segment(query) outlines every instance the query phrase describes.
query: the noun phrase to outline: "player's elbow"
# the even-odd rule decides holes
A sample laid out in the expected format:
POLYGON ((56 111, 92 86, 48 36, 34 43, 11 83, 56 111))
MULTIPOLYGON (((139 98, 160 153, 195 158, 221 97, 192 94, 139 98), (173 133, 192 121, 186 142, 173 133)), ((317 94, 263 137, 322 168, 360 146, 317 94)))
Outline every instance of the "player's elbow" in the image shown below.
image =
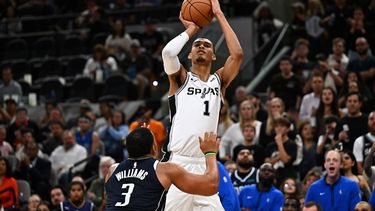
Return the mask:
POLYGON ((204 195, 206 196, 210 196, 215 194, 218 193, 218 189, 219 183, 218 181, 214 182, 210 182, 209 186, 206 193, 204 195))
POLYGON ((162 53, 162 57, 163 59, 167 58, 171 58, 177 56, 173 54, 173 50, 171 49, 167 46, 163 48, 162 53))

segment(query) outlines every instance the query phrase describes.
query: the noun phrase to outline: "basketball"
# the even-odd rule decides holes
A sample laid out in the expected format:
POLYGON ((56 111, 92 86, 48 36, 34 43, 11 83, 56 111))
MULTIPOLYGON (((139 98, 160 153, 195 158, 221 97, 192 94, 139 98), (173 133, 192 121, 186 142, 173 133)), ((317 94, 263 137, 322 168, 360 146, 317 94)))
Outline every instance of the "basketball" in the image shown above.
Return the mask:
POLYGON ((212 20, 214 16, 213 11, 212 13, 211 1, 209 0, 184 0, 181 9, 182 16, 185 20, 194 22, 197 25, 201 28, 204 26, 208 25, 212 20))

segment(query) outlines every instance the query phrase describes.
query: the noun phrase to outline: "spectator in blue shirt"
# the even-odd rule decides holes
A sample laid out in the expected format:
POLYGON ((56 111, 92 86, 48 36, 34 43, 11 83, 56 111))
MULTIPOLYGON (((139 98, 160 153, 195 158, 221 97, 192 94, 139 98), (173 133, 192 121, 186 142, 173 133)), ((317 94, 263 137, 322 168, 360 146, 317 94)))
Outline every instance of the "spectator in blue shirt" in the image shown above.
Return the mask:
POLYGON ((305 200, 305 203, 312 201, 316 201, 322 208, 324 210, 335 210, 346 211, 353 210, 358 202, 361 201, 360 196, 360 191, 359 186, 355 182, 340 175, 340 167, 342 164, 341 156, 339 151, 331 150, 326 153, 324 167, 327 172, 326 176, 313 183, 308 190, 305 200))
POLYGON ((259 183, 244 187, 241 191, 239 196, 240 204, 242 211, 250 210, 253 211, 278 211, 282 210, 284 202, 284 197, 281 191, 274 187, 275 175, 275 171, 270 163, 265 163, 260 167, 259 172, 259 183))
POLYGON ((221 203, 225 211, 240 211, 240 207, 239 203, 238 196, 231 181, 231 178, 228 173, 224 166, 220 162, 216 162, 218 163, 218 168, 220 177, 219 186, 219 195, 221 203))

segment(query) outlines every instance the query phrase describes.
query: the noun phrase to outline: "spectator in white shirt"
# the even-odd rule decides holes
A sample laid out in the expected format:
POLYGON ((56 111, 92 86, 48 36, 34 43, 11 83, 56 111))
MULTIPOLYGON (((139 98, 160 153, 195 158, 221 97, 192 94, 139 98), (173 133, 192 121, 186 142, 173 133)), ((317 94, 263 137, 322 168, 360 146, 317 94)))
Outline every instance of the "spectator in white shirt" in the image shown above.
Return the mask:
POLYGON ((97 44, 94 48, 93 55, 92 57, 88 59, 84 68, 83 73, 84 75, 88 75, 93 78, 94 78, 98 81, 104 80, 108 78, 112 73, 118 71, 118 66, 116 61, 113 57, 109 56, 107 51, 103 45, 101 44, 97 44))
POLYGON ((312 84, 311 82, 312 92, 308 94, 305 94, 302 100, 302 101, 299 114, 300 120, 309 120, 312 118, 312 114, 314 114, 316 109, 318 108, 320 102, 320 98, 323 88, 323 80, 324 82, 323 76, 320 72, 316 71, 314 71, 312 78, 312 84))

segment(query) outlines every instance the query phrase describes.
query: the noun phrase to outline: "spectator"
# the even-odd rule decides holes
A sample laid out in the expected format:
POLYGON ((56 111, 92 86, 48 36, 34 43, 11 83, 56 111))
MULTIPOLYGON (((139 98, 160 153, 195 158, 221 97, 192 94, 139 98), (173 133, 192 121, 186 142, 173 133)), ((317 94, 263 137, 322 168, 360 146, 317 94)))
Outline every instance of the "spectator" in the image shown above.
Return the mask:
POLYGON ((293 29, 293 37, 305 37, 307 36, 306 31, 305 20, 306 22, 306 9, 305 5, 301 2, 296 2, 292 4, 293 17, 292 21, 291 26, 293 29))
POLYGON ((151 61, 149 56, 141 51, 141 46, 138 40, 134 39, 131 44, 130 54, 122 63, 122 68, 124 73, 130 77, 130 78, 137 87, 137 97, 142 100, 146 91, 147 86, 154 76, 152 71, 153 65, 151 61))
POLYGON ((79 181, 72 181, 69 186, 69 200, 60 203, 61 211, 76 211, 77 209, 86 210, 91 210, 95 209, 95 207, 93 203, 86 200, 85 197, 85 187, 83 183, 79 181))
POLYGON ((305 25, 307 34, 311 44, 311 55, 314 55, 322 49, 324 49, 324 38, 325 30, 320 24, 321 21, 324 14, 324 7, 321 1, 319 0, 308 0, 307 3, 306 20, 305 25))
POLYGON ((302 101, 300 109, 299 116, 300 120, 310 120, 318 107, 320 102, 320 98, 322 93, 323 87, 323 77, 321 73, 314 70, 311 81, 312 92, 304 95, 302 101))
MULTIPOLYGON (((361 108, 363 100, 359 93, 349 93, 347 97, 346 104, 346 108, 348 109, 348 113, 344 117, 340 119, 340 123, 336 128, 335 133, 334 140, 342 142, 343 148, 348 150, 353 151, 353 146, 356 138, 362 135, 367 133, 367 129, 365 126, 368 120, 367 116, 361 112, 361 108)), ((359 169, 360 175, 363 169, 359 169)))
POLYGON ((230 117, 231 116, 231 112, 230 111, 228 102, 225 100, 222 107, 220 111, 219 122, 217 135, 219 138, 223 136, 223 135, 233 123, 233 122, 230 117))
POLYGON ((315 112, 314 117, 311 124, 315 129, 316 133, 319 135, 323 134, 324 129, 323 127, 324 123, 324 119, 333 116, 340 118, 339 117, 343 116, 343 113, 339 110, 337 96, 333 88, 329 87, 328 87, 323 88, 323 89, 319 105, 315 112))
POLYGON ((55 121, 60 122, 63 124, 65 124, 65 120, 62 113, 60 109, 56 107, 57 108, 53 108, 50 110, 48 119, 46 123, 47 124, 42 127, 41 128, 41 132, 42 136, 41 139, 44 140, 48 137, 48 133, 49 134, 51 130, 50 125, 50 123, 55 121))
POLYGON ((240 211, 240 207, 239 202, 238 195, 233 186, 229 175, 224 166, 219 162, 217 162, 218 166, 220 182, 219 180, 219 197, 224 210, 229 211, 240 211))
POLYGON ((288 177, 297 178, 297 173, 293 167, 293 163, 296 159, 297 155, 297 146, 295 142, 288 137, 288 133, 290 129, 290 122, 285 118, 281 117, 276 119, 274 123, 275 128, 274 129, 276 135, 273 142, 269 144, 266 149, 266 155, 265 162, 272 164, 276 171, 277 184, 280 184, 282 180, 288 177))
MULTIPOLYGON (((76 143, 74 134, 70 131, 64 131, 63 135, 63 139, 64 143, 63 146, 58 146, 52 153, 50 158, 52 165, 52 167, 56 174, 57 178, 61 178, 63 174, 67 174, 70 168, 76 163, 86 158, 87 156, 87 150, 82 146, 76 143)), ((78 171, 82 171, 85 167, 85 163, 84 163, 72 169, 73 173, 78 171)), ((65 184, 67 184, 67 175, 65 175, 65 184)))
POLYGON ((232 173, 237 169, 237 165, 233 160, 229 160, 225 162, 224 165, 226 169, 229 174, 230 175, 234 174, 232 173))
POLYGON ((355 207, 354 211, 370 211, 372 210, 372 206, 367 202, 365 201, 361 201, 357 203, 355 207))
POLYGON ((156 58, 161 57, 161 52, 163 48, 164 44, 164 41, 163 36, 160 32, 156 30, 156 25, 157 21, 154 19, 149 18, 145 21, 144 26, 144 32, 141 34, 140 41, 143 47, 145 47, 146 52, 153 58, 156 58))
POLYGON ((32 141, 26 143, 25 148, 25 156, 21 157, 19 168, 16 172, 15 177, 19 179, 27 180, 30 185, 32 193, 38 194, 42 199, 47 200, 49 197, 49 190, 51 187, 50 183, 51 175, 51 163, 49 160, 39 157, 38 156, 39 149, 37 144, 32 141))
POLYGON ((93 202, 96 207, 100 207, 101 204, 104 196, 103 197, 104 189, 104 178, 107 174, 108 173, 111 166, 115 163, 114 159, 108 156, 104 156, 100 158, 99 169, 99 178, 95 179, 91 184, 90 187, 87 192, 88 199, 93 202))
POLYGON ((301 38, 295 41, 294 45, 294 49, 292 54, 291 57, 293 64, 293 71, 300 80, 304 81, 308 80, 309 77, 310 79, 311 71, 314 68, 315 64, 309 60, 310 44, 308 40, 301 38))
POLYGON ((341 107, 345 105, 346 96, 350 93, 352 93, 356 92, 360 93, 363 97, 364 102, 365 102, 370 99, 371 95, 366 84, 363 80, 362 77, 359 72, 351 71, 349 71, 345 76, 344 81, 339 97, 339 106, 341 107))
POLYGON ((254 166, 258 168, 263 164, 265 156, 265 151, 263 147, 261 145, 252 143, 255 136, 255 130, 256 130, 254 126, 250 124, 245 124, 243 127, 243 135, 245 139, 244 142, 236 146, 233 150, 233 159, 235 162, 239 151, 240 150, 244 147, 248 148, 253 156, 253 161, 254 166))
POLYGON ((112 117, 113 114, 112 114, 114 107, 114 105, 110 102, 104 100, 100 100, 99 98, 99 115, 96 120, 95 123, 95 130, 96 130, 103 126, 107 125, 107 120, 112 117))
POLYGON ((51 204, 47 201, 41 201, 38 205, 36 211, 52 211, 52 209, 51 204))
POLYGON ((29 119, 28 112, 27 108, 23 107, 18 107, 20 108, 17 108, 15 121, 11 124, 9 126, 7 130, 7 141, 15 148, 13 149, 18 149, 17 145, 18 145, 20 140, 18 140, 19 138, 21 128, 22 129, 29 129, 32 133, 35 138, 36 142, 41 142, 40 137, 40 131, 38 126, 33 120, 29 119))
POLYGON ((64 190, 62 186, 58 185, 54 186, 53 186, 50 191, 51 204, 54 211, 58 210, 60 208, 59 206, 61 202, 65 201, 65 195, 66 195, 64 190))
POLYGON ((28 211, 37 211, 37 207, 38 205, 41 201, 41 199, 39 195, 37 194, 32 194, 28 200, 28 211))
POLYGON ((127 57, 130 51, 130 47, 132 40, 131 36, 126 32, 126 29, 124 21, 120 19, 116 19, 112 27, 112 32, 106 39, 105 43, 105 47, 108 51, 109 54, 115 56, 116 60, 121 62, 123 60, 127 57))
POLYGON ((6 128, 4 126, 0 126, 0 156, 7 157, 9 155, 14 153, 14 151, 11 145, 7 142, 6 141, 6 128))
POLYGON ((232 158, 232 154, 234 147, 240 144, 244 144, 244 133, 243 135, 244 126, 247 124, 253 125, 255 128, 255 133, 251 141, 252 144, 257 144, 259 141, 260 128, 262 123, 255 119, 255 108, 249 100, 246 100, 241 103, 240 107, 240 111, 239 122, 232 125, 228 128, 221 138, 220 155, 221 159, 227 160, 232 158))
POLYGON ((292 71, 293 66, 290 58, 284 55, 279 62, 279 68, 281 72, 273 77, 271 81, 270 90, 269 96, 272 98, 277 97, 281 98, 285 104, 285 111, 289 111, 289 108, 294 108, 299 109, 300 101, 301 103, 302 86, 300 81, 297 77, 292 71))
POLYGON ((45 114, 42 117, 39 122, 39 126, 41 127, 45 127, 44 126, 48 125, 48 122, 50 118, 50 113, 52 109, 57 108, 58 108, 57 104, 58 103, 53 100, 48 100, 50 101, 47 101, 44 105, 45 114))
POLYGON ((327 176, 320 179, 312 184, 308 190, 306 195, 305 202, 306 203, 313 201, 317 202, 321 206, 323 210, 339 210, 345 211, 354 210, 355 205, 360 201, 360 193, 359 186, 355 182, 340 175, 340 167, 342 164, 341 154, 337 151, 331 150, 326 153, 324 167, 327 172, 327 176))
POLYGON ((232 102, 233 100, 231 107, 230 106, 231 117, 234 122, 238 122, 239 120, 239 116, 240 106, 243 101, 247 99, 247 97, 246 88, 243 86, 238 86, 235 90, 234 96, 232 102))
POLYGON ((92 57, 88 59, 85 65, 83 72, 84 75, 87 75, 94 79, 98 81, 106 80, 109 76, 118 71, 118 66, 116 61, 113 57, 109 56, 107 51, 102 44, 96 44, 94 48, 92 57))
POLYGON ((372 36, 369 25, 365 19, 364 10, 360 7, 355 7, 353 15, 349 21, 350 28, 348 33, 349 35, 349 49, 355 49, 355 42, 357 38, 362 37, 366 38, 367 40, 371 40, 372 36))
POLYGON ((302 184, 302 196, 305 196, 307 192, 307 191, 311 185, 311 184, 320 179, 321 176, 319 171, 318 170, 313 168, 307 173, 303 179, 302 184))
POLYGON ((287 197, 286 199, 285 197, 284 205, 282 211, 300 211, 300 208, 301 206, 298 198, 294 197, 287 197))
MULTIPOLYGON (((129 128, 127 124, 126 123, 126 118, 125 114, 121 111, 114 111, 112 117, 111 116, 108 120, 107 118, 107 125, 100 128, 99 130, 99 134, 100 140, 104 143, 105 149, 105 154, 109 156, 110 156, 116 160, 116 162, 121 162, 124 158, 123 147, 124 149, 123 142, 124 138, 126 137, 129 132, 129 128)), ((127 150, 124 150, 126 155, 127 154, 127 150)), ((127 158, 129 156, 126 156, 126 160, 127 158)))
POLYGON ((50 156, 53 150, 57 147, 61 145, 63 145, 63 137, 64 125, 59 121, 51 121, 49 124, 49 128, 50 132, 48 135, 47 139, 43 141, 42 145, 42 149, 43 153, 45 153, 49 156, 50 156))
POLYGON ((326 153, 327 152, 332 149, 336 149, 341 150, 343 149, 343 146, 341 142, 338 142, 334 141, 334 133, 336 128, 338 124, 339 119, 335 116, 331 116, 324 119, 324 126, 325 128, 323 134, 319 136, 317 144, 316 155, 317 153, 317 162, 318 166, 324 166, 324 157, 326 153))
POLYGON ((305 203, 304 208, 303 206, 303 211, 322 211, 322 210, 321 206, 317 203, 313 201, 305 203))
POLYGON ((86 115, 82 115, 78 120, 78 128, 76 133, 75 134, 75 138, 78 144, 82 146, 86 149, 88 154, 93 155, 97 154, 98 153, 99 145, 99 138, 98 133, 94 131, 93 127, 93 123, 92 119, 88 116, 86 115))
MULTIPOLYGON (((354 143, 353 149, 353 153, 355 156, 358 168, 359 175, 360 174, 361 174, 363 170, 363 163, 367 156, 371 160, 373 154, 372 151, 373 143, 375 143, 375 111, 374 111, 369 114, 368 121, 367 120, 368 133, 363 134, 359 136, 356 139, 354 143)), ((370 177, 372 176, 371 172, 366 171, 366 175, 370 177)))
POLYGON ((358 175, 357 162, 353 152, 344 150, 341 155, 343 159, 343 164, 341 168, 342 172, 341 174, 346 177, 354 181, 359 185, 361 192, 361 198, 364 200, 368 200, 370 197, 371 192, 368 184, 364 177, 362 175, 358 175))
POLYGON ((256 119, 262 122, 266 121, 267 117, 267 112, 263 107, 260 97, 257 93, 252 93, 247 96, 247 99, 254 105, 255 109, 254 108, 256 115, 256 119))
POLYGON ((239 195, 240 205, 243 210, 247 209, 252 210, 267 210, 274 211, 281 210, 283 206, 284 202, 284 198, 282 192, 275 188, 273 184, 275 179, 275 171, 272 166, 272 165, 268 163, 264 163, 260 168, 259 173, 259 183, 243 188, 239 195))
POLYGON ((283 194, 285 199, 290 198, 299 198, 300 196, 300 191, 301 193, 300 187, 295 178, 287 178, 282 181, 279 189, 280 189, 283 194))
POLYGON ((331 53, 328 57, 328 62, 329 68, 333 69, 339 72, 340 77, 343 78, 346 74, 346 69, 349 62, 349 58, 346 56, 345 51, 345 40, 339 36, 332 41, 332 55, 331 53))
POLYGON ((18 106, 18 101, 14 100, 16 99, 10 98, 6 100, 5 101, 5 111, 8 115, 10 117, 6 118, 6 124, 10 124, 14 119, 15 118, 18 106))
POLYGON ((249 185, 256 184, 258 181, 258 172, 257 168, 254 167, 254 156, 250 149, 248 147, 242 146, 238 149, 238 151, 235 161, 237 167, 231 175, 231 180, 236 191, 238 195, 239 194, 241 190, 245 187, 249 185))
POLYGON ((304 178, 307 172, 318 164, 316 162, 317 159, 316 154, 317 146, 315 136, 312 128, 310 123, 307 121, 302 121, 304 122, 300 123, 299 130, 299 134, 303 142, 303 157, 302 161, 299 166, 298 171, 299 169, 300 177, 304 178))
POLYGON ((0 191, 5 191, 0 194, 0 198, 2 206, 2 208, 6 209, 11 208, 18 208, 19 206, 19 191, 17 183, 15 178, 12 177, 12 172, 11 167, 8 160, 4 157, 0 157, 0 180, 1 182, 0 187, 0 191), (7 191, 4 190, 9 190, 7 191))
POLYGON ((2 69, 2 82, 3 82, 0 86, 0 101, 1 103, 5 102, 8 98, 17 99, 21 102, 23 94, 21 86, 17 81, 13 80, 13 72, 11 68, 10 67, 6 67, 2 69))

